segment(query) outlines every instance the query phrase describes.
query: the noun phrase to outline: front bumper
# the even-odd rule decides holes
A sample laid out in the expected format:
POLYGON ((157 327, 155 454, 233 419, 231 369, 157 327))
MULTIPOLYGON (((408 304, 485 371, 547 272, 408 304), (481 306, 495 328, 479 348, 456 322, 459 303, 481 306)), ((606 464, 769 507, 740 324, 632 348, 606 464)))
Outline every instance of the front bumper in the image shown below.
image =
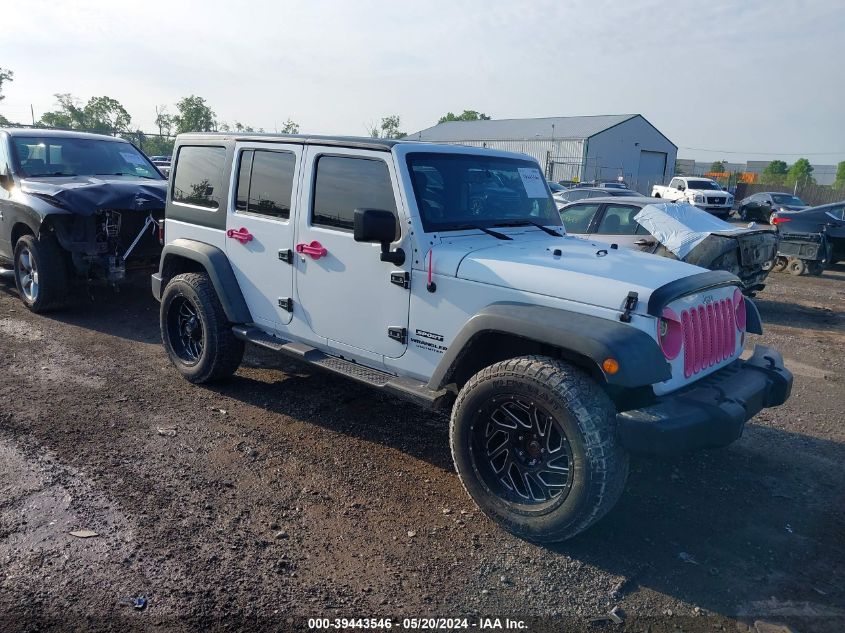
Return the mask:
POLYGON ((621 412, 616 416, 618 437, 621 445, 630 452, 667 455, 703 448, 725 446, 740 438, 746 422, 764 408, 779 406, 789 398, 793 381, 792 374, 784 366, 781 354, 772 348, 758 345, 749 360, 737 360, 724 368, 699 380, 687 388, 662 397, 654 404, 643 408, 621 412))

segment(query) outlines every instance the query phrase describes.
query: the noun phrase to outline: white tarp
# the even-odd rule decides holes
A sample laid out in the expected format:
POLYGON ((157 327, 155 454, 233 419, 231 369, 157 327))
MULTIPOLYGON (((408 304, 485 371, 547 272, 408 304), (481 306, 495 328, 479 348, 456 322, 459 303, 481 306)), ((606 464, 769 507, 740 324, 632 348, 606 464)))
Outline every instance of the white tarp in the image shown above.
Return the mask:
POLYGON ((748 230, 728 223, 687 203, 658 203, 645 206, 633 219, 641 225, 669 250, 682 260, 700 243, 713 233, 724 234, 741 233, 748 230))

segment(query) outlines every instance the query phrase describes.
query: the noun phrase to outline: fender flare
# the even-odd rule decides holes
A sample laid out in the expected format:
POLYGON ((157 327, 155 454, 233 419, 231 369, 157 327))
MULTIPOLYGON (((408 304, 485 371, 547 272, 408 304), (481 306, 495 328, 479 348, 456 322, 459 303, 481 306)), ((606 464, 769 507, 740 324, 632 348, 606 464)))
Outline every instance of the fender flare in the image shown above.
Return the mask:
POLYGON ((549 307, 518 303, 505 302, 490 305, 471 317, 458 333, 434 371, 428 385, 432 389, 440 389, 449 383, 464 354, 476 337, 489 333, 502 333, 553 346, 576 353, 593 361, 609 385, 630 388, 654 384, 671 378, 671 369, 656 341, 643 331, 618 321, 549 307), (603 361, 610 357, 615 358, 621 366, 616 374, 607 374, 602 367, 603 361))
POLYGON ((161 256, 159 272, 152 277, 152 290, 156 299, 160 301, 163 289, 163 274, 169 261, 173 258, 182 258, 196 262, 205 269, 218 296, 228 320, 233 323, 252 323, 252 318, 228 258, 222 250, 206 243, 188 239, 180 238, 164 246, 161 256))

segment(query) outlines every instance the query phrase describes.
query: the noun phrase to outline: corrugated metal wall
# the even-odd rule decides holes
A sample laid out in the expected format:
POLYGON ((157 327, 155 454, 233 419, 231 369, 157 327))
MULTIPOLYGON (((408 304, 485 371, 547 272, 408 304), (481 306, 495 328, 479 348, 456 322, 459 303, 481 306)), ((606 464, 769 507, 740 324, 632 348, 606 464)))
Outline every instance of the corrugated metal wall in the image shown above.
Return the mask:
POLYGON ((583 163, 583 140, 575 139, 564 139, 560 140, 490 140, 484 141, 468 140, 458 141, 457 144, 501 150, 526 154, 532 156, 538 161, 546 176, 555 181, 562 180, 570 180, 582 177, 583 163))

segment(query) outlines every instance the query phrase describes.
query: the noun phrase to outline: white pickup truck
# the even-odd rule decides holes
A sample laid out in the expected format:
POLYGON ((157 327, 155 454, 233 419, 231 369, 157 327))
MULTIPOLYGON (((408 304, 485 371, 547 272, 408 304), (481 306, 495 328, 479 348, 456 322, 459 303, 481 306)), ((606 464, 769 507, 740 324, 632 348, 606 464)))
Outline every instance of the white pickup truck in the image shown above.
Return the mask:
POLYGON ((652 191, 652 197, 665 199, 671 201, 685 201, 692 205, 723 218, 729 215, 734 202, 734 196, 723 190, 717 182, 711 179, 699 177, 674 177, 668 186, 654 185, 652 191))

